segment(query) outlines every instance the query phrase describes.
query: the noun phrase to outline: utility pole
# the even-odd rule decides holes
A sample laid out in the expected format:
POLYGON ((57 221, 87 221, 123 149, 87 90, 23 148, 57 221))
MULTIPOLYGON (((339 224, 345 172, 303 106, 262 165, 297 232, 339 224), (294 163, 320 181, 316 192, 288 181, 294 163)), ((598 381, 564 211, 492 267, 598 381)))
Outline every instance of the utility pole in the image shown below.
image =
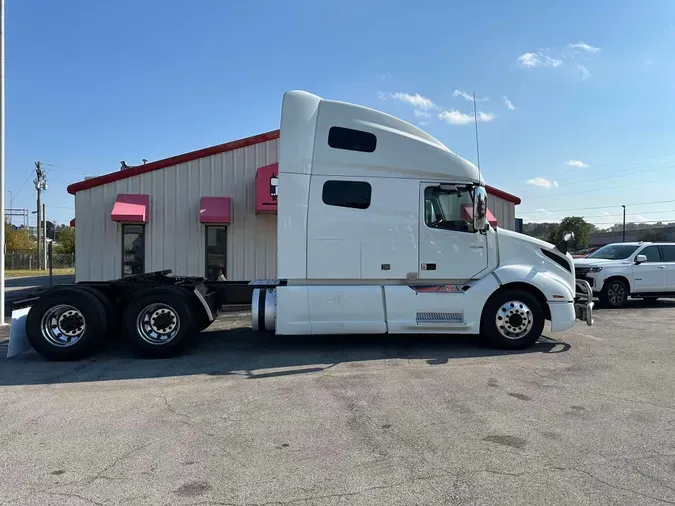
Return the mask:
POLYGON ((3 216, 0 220, 4 225, 0 228, 0 325, 5 325, 5 255, 6 243, 4 222, 5 198, 5 91, 5 62, 4 55, 5 51, 4 22, 5 3, 4 0, 0 0, 0 212, 3 216))
POLYGON ((626 206, 624 205, 622 205, 623 211, 623 227, 622 238, 622 242, 625 242, 626 224, 626 206))
POLYGON ((42 237, 41 233, 42 227, 42 211, 41 196, 42 190, 46 188, 46 176, 41 167, 41 162, 37 161, 35 164, 36 177, 34 183, 37 194, 37 246, 38 270, 42 270, 44 267, 42 260, 43 254, 41 254, 42 246, 42 237))
POLYGON ((43 233, 43 270, 47 270, 47 227, 46 210, 46 206, 43 202, 42 207, 43 233))

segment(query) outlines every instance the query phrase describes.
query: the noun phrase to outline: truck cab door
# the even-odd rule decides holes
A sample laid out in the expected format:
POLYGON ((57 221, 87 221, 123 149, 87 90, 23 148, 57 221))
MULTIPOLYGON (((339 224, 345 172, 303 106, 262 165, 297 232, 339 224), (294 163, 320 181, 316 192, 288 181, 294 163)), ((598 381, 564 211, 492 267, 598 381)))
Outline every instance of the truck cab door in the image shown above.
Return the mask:
POLYGON ((419 255, 418 275, 419 279, 460 280, 470 279, 488 267, 487 235, 474 231, 472 217, 473 201, 471 188, 449 185, 442 185, 438 183, 421 183, 420 190, 419 255))

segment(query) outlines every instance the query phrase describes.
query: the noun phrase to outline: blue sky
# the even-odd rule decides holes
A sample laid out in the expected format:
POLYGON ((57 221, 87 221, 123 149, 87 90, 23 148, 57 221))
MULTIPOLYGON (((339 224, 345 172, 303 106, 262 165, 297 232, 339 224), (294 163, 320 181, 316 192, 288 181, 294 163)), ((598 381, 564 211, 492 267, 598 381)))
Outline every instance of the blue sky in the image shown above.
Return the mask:
POLYGON ((461 156, 476 162, 471 102, 462 95, 476 93, 482 120, 479 124, 482 169, 487 182, 523 198, 516 214, 530 221, 547 221, 574 214, 604 226, 620 220, 621 204, 629 204, 628 220, 675 220, 675 2, 666 0, 585 2, 479 1, 474 2, 349 0, 339 2, 260 0, 256 2, 197 0, 189 4, 175 0, 119 0, 114 2, 6 0, 7 190, 13 191, 13 206, 35 209, 35 193, 29 173, 36 159, 48 164, 48 216, 63 224, 74 216, 73 198, 64 191, 68 183, 119 169, 121 159, 132 165, 278 128, 282 92, 301 88, 328 98, 369 105, 419 124, 461 156))

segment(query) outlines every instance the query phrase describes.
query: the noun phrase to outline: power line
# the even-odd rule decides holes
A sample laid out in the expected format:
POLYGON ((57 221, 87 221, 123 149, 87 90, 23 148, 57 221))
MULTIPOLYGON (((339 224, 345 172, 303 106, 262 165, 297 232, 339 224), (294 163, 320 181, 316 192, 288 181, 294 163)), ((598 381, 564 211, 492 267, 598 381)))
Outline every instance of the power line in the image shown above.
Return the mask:
MULTIPOLYGON (((592 193, 600 191, 609 190, 627 187, 632 187, 636 186, 656 183, 660 183, 666 181, 670 181, 675 180, 675 178, 670 178, 666 179, 662 179, 649 181, 645 182, 633 182, 621 185, 609 186, 596 189, 586 190, 575 192, 560 193, 552 195, 556 197, 571 195, 576 195, 588 193, 592 193)), ((550 199, 552 196, 550 195, 545 195, 538 197, 528 198, 528 200, 533 200, 550 199)))
MULTIPOLYGON (((613 207, 620 207, 622 204, 615 204, 611 205, 606 205, 590 207, 584 207, 572 208, 560 209, 546 210, 551 213, 558 212, 578 211, 583 210, 590 210, 605 209, 613 207)), ((629 204, 624 204, 628 207, 632 207, 636 206, 658 204, 675 202, 675 199, 671 200, 667 200, 648 202, 635 203, 629 204)), ((522 214, 528 214, 527 212, 522 214)))

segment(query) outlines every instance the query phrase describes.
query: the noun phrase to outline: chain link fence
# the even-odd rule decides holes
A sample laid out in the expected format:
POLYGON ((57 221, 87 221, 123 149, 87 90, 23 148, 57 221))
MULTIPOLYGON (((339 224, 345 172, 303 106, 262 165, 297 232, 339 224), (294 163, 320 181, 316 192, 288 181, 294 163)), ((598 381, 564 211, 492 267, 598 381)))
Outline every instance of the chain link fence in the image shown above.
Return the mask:
MULTIPOLYGON (((31 270, 38 269, 38 256, 37 251, 33 250, 27 251, 17 251, 7 252, 5 258, 5 268, 7 271, 16 270, 31 270)), ((64 254, 58 253, 52 253, 52 261, 54 269, 65 268, 75 268, 75 253, 69 253, 64 254)), ((47 270, 49 264, 47 262, 47 270)))

